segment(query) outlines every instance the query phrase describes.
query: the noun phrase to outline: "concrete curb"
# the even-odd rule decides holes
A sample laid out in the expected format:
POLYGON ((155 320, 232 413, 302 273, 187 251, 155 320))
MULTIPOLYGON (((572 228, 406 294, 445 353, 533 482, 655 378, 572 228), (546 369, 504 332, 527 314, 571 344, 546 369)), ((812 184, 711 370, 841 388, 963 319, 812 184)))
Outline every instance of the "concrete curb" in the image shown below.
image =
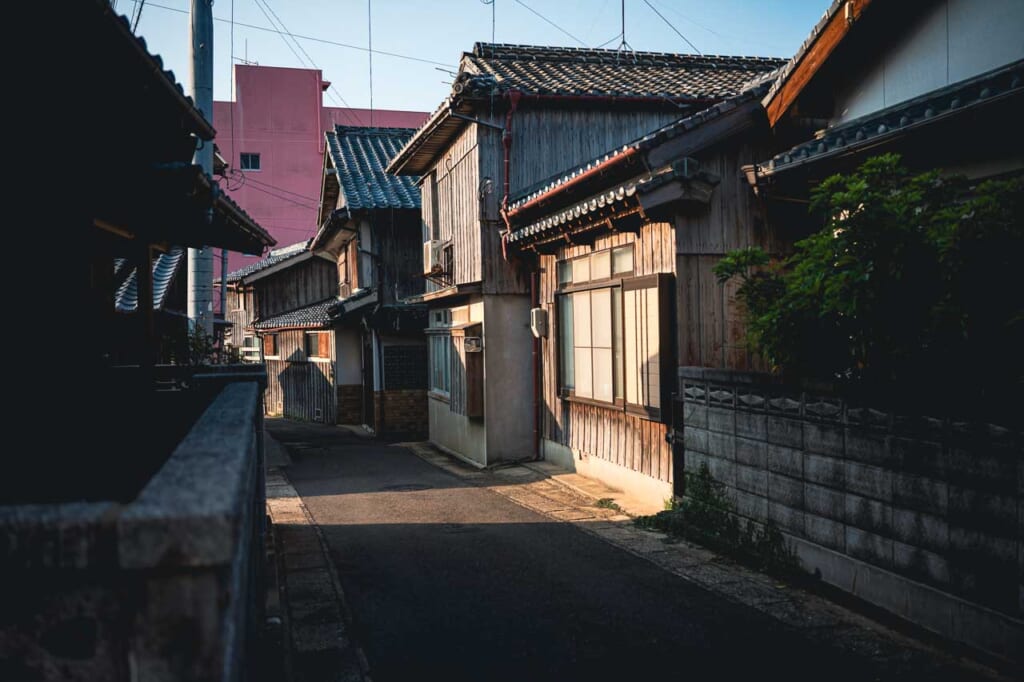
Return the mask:
POLYGON ((348 680, 362 682, 372 682, 368 662, 362 647, 351 639, 352 616, 322 531, 281 468, 271 468, 267 474, 267 508, 281 552, 279 580, 282 586, 282 612, 286 626, 284 635, 293 679, 304 682, 348 680))

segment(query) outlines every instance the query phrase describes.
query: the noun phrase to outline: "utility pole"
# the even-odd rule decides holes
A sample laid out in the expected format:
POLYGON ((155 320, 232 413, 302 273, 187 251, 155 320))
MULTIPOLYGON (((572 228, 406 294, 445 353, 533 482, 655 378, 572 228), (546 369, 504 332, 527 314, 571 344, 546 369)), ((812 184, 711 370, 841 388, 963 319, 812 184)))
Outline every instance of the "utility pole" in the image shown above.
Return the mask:
MULTIPOLYGON (((192 97, 197 107, 209 121, 213 121, 213 27, 212 0, 191 0, 191 47, 192 97)), ((190 248, 188 252, 188 296, 187 303, 190 328, 200 328, 208 337, 213 335, 213 276, 214 250, 207 246, 200 249, 190 248)), ((213 176, 213 142, 202 142, 202 147, 196 150, 194 160, 209 177, 213 176)))

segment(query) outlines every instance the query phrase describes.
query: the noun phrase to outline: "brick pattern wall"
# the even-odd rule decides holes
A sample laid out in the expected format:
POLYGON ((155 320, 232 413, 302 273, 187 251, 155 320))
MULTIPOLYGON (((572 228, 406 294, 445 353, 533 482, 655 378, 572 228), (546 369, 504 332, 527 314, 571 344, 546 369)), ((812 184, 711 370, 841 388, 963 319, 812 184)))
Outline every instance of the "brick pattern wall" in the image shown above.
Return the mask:
POLYGON ((428 430, 428 419, 426 390, 418 389, 375 391, 374 398, 375 424, 379 435, 393 437, 401 437, 409 439, 419 439, 426 438, 428 430))
POLYGON ((337 424, 360 424, 363 422, 362 407, 362 387, 359 383, 355 385, 339 385, 336 387, 337 395, 337 424))
POLYGON ((680 394, 674 405, 674 446, 689 473, 706 463, 715 478, 725 484, 739 514, 759 522, 773 520, 792 541, 810 570, 825 565, 825 579, 858 592, 863 597, 954 638, 992 637, 980 647, 1002 653, 1024 651, 1024 540, 1024 447, 1020 431, 999 426, 902 415, 846 402, 838 397, 788 389, 756 375, 698 368, 680 369, 680 394), (984 615, 980 608, 965 616, 956 599, 933 599, 930 589, 915 593, 915 585, 928 586, 1006 615, 991 614, 996 625, 958 624, 984 615), (866 579, 861 569, 841 565, 844 556, 883 570, 866 579))

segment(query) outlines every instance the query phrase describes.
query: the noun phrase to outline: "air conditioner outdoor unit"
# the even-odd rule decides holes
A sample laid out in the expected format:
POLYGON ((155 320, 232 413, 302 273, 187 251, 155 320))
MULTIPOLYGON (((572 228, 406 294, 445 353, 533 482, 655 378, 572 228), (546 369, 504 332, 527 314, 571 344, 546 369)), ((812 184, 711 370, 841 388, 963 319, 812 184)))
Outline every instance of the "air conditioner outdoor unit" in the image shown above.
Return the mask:
POLYGON ((440 246, 441 242, 438 240, 429 240, 424 242, 423 247, 423 270, 425 274, 430 274, 441 269, 441 251, 440 246))

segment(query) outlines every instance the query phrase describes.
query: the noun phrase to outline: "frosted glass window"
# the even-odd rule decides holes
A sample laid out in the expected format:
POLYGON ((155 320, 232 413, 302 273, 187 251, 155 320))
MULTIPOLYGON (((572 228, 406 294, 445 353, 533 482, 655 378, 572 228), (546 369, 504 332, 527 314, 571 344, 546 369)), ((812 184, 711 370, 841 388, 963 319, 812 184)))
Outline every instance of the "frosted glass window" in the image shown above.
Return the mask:
POLYGON ((592 280, 606 279, 611 276, 611 252, 607 250, 592 254, 590 267, 592 280))
POLYGON ((589 398, 593 398, 592 363, 592 349, 589 347, 581 347, 577 346, 574 351, 575 379, 575 395, 580 397, 589 398))
POLYGON ((584 257, 582 258, 578 258, 572 261, 572 279, 573 283, 584 283, 590 281, 591 277, 590 268, 590 261, 589 257, 584 257))
POLYGON ((633 258, 633 245, 616 248, 612 250, 612 273, 618 275, 628 273, 632 273, 634 269, 633 258))

